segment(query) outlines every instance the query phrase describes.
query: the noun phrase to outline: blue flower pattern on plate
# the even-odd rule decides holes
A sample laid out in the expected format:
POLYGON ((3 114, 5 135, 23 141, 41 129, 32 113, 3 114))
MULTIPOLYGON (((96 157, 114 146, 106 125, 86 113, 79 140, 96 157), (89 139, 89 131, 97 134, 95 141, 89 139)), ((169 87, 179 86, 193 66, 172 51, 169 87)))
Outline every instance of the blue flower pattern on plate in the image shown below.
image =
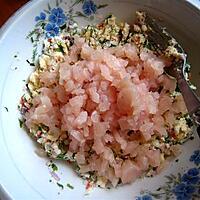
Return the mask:
POLYGON ((35 17, 35 21, 37 22, 38 21, 42 21, 46 19, 46 14, 43 12, 41 12, 40 15, 35 17))
POLYGON ((187 200, 191 199, 192 195, 196 190, 196 189, 193 185, 189 185, 185 183, 181 183, 179 184, 175 187, 173 191, 176 196, 177 200, 187 200))
POLYGON ((59 31, 59 28, 56 24, 48 23, 45 27, 47 37, 53 37, 57 35, 58 35, 59 31))
POLYGON ((196 184, 200 181, 200 177, 198 176, 199 174, 199 169, 195 168, 191 168, 193 169, 189 169, 187 173, 183 174, 181 181, 184 182, 186 182, 188 184, 196 184))
POLYGON ((200 179, 199 174, 199 169, 197 168, 190 168, 181 178, 181 183, 175 186, 173 192, 176 196, 177 200, 186 200, 191 199, 194 192, 196 192, 196 184, 198 184, 200 179))
MULTIPOLYGON (((43 34, 47 37, 47 38, 56 36, 59 32, 63 32, 62 31, 67 24, 67 20, 69 24, 70 24, 74 23, 73 19, 72 19, 75 13, 73 13, 73 8, 70 12, 66 13, 59 5, 61 2, 61 0, 59 4, 57 0, 56 7, 52 8, 50 4, 48 4, 48 10, 45 10, 35 17, 35 21, 37 22, 35 32, 37 36, 38 37, 43 34), (38 27, 40 27, 41 31, 39 31, 38 27)), ((79 17, 83 17, 86 19, 93 19, 89 17, 95 14, 97 10, 103 8, 107 6, 107 4, 100 5, 96 5, 92 0, 81 0, 79 1, 75 1, 75 2, 72 6, 72 7, 76 5, 77 4, 82 4, 81 8, 82 8, 83 13, 79 12, 79 17)))
POLYGON ((97 9, 97 5, 91 0, 85 0, 82 7, 83 11, 85 15, 89 16, 96 13, 97 9))
POLYGON ((58 7, 50 10, 49 11, 48 21, 45 21, 46 20, 46 14, 43 12, 40 13, 40 15, 35 17, 35 21, 37 22, 40 21, 44 21, 44 28, 46 35, 47 38, 57 36, 60 31, 60 27, 62 27, 65 23, 66 25, 67 17, 64 13, 63 9, 59 7, 58 7))
POLYGON ((67 19, 67 17, 64 13, 62 8, 58 7, 59 8, 54 8, 51 10, 51 14, 50 14, 48 19, 50 23, 51 22, 53 24, 55 24, 60 27, 61 25, 62 27, 65 23, 67 19))
MULTIPOLYGON (((183 174, 181 175, 180 173, 176 176, 172 174, 168 176, 164 176, 169 180, 155 192, 147 191, 146 194, 148 195, 143 195, 143 196, 136 197, 136 200, 143 200, 144 197, 147 196, 147 199, 144 200, 148 200, 152 200, 154 196, 157 199, 173 199, 172 196, 175 196, 177 200, 191 200, 195 197, 200 200, 200 168, 194 167, 196 168, 191 168, 183 174)), ((199 152, 199 150, 195 150, 190 159, 191 162, 196 161, 198 160, 199 152)))
POLYGON ((194 151, 194 152, 190 158, 190 161, 196 163, 194 164, 199 165, 200 163, 200 150, 198 150, 194 151))
POLYGON ((33 47, 32 61, 35 62, 35 60, 38 54, 38 48, 40 41, 40 39, 48 38, 56 36, 63 31, 65 31, 69 26, 67 25, 73 25, 75 22, 76 17, 81 17, 85 19, 83 20, 87 20, 91 21, 95 19, 95 15, 96 11, 105 7, 109 5, 105 4, 96 4, 91 0, 76 0, 68 1, 71 3, 71 7, 69 6, 70 9, 67 11, 62 9, 61 7, 66 3, 62 0, 55 0, 53 4, 53 2, 47 4, 47 9, 45 9, 37 15, 34 19, 36 23, 34 29, 27 34, 27 38, 31 40, 33 47), (77 5, 81 5, 78 9, 74 9, 77 5), (51 5, 54 4, 54 6, 51 5))

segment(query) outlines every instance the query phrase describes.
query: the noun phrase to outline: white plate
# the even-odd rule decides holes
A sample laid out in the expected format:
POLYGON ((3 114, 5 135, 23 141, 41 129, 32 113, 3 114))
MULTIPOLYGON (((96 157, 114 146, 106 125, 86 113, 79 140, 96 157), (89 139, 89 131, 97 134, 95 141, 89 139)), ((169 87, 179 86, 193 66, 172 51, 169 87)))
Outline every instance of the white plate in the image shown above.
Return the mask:
MULTIPOLYGON (((48 159, 38 157, 34 151, 36 149, 36 145, 24 131, 19 128, 18 119, 19 115, 17 107, 20 97, 23 93, 24 81, 33 69, 26 61, 32 56, 32 44, 26 37, 29 32, 35 28, 35 17, 45 10, 48 10, 48 2, 52 9, 58 6, 62 8, 66 15, 69 11, 69 6, 76 2, 67 0, 62 3, 58 0, 57 6, 55 0, 35 0, 28 3, 13 16, 9 20, 2 28, 0 34, 0 104, 1 108, 0 113, 0 156, 1 154, 0 175, 1 190, 0 197, 3 199, 7 198, 20 199, 82 199, 128 199, 150 199, 154 197, 149 193, 159 194, 163 190, 157 191, 158 187, 167 186, 167 181, 169 181, 168 185, 172 187, 170 192, 164 191, 160 198, 165 199, 166 194, 172 194, 171 199, 178 197, 185 192, 186 199, 190 199, 192 195, 197 194, 200 190, 199 182, 191 181, 189 186, 196 187, 195 192, 190 189, 187 183, 182 180, 174 186, 173 185, 176 178, 183 175, 190 168, 196 168, 189 171, 196 179, 200 179, 200 175, 195 173, 195 169, 199 168, 200 160, 200 153, 199 138, 195 135, 195 139, 187 142, 183 147, 183 152, 180 156, 178 162, 171 163, 171 166, 162 174, 153 178, 147 178, 139 180, 132 184, 109 190, 95 188, 89 195, 85 195, 85 185, 82 181, 65 162, 58 162, 60 181, 64 186, 68 183, 74 186, 74 190, 66 187, 63 190, 54 183, 48 181, 52 178, 46 165, 48 159), (177 193, 183 188, 183 192, 174 194, 174 188, 177 193), (165 175, 171 176, 166 179, 165 175), (179 188, 175 187, 179 184, 179 188)), ((83 13, 82 6, 86 2, 89 10, 85 11, 88 16, 87 18, 81 17, 76 18, 80 26, 98 21, 111 12, 124 21, 132 22, 135 10, 141 9, 149 12, 153 15, 162 18, 164 23, 172 34, 179 40, 188 52, 190 62, 192 63, 192 68, 194 83, 200 88, 199 74, 200 70, 200 59, 199 55, 200 41, 200 1, 189 1, 191 2, 174 0, 175 1, 145 0, 116 0, 94 1, 94 3, 99 9, 94 13, 90 13, 90 7, 93 3, 86 1, 78 1, 73 7, 73 12, 79 11, 83 13), (99 5, 109 4, 101 9, 99 5)), ((48 13, 46 13, 46 19, 48 20, 48 13)))

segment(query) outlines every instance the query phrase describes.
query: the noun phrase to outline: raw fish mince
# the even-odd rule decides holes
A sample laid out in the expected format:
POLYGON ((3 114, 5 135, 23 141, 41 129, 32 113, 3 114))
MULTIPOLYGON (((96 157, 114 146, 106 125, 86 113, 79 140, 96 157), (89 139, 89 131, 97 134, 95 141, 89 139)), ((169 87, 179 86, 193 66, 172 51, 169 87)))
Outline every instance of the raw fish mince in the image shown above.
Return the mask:
MULTIPOLYGON (((51 158, 67 160, 74 164, 75 169, 80 176, 87 178, 92 178, 94 182, 103 187, 110 185, 116 186, 121 183, 123 184, 130 183, 143 176, 150 176, 158 174, 166 168, 171 157, 179 155, 179 147, 191 134, 191 129, 188 122, 190 120, 181 93, 176 91, 177 85, 176 80, 164 74, 164 68, 169 66, 169 61, 154 54, 152 50, 145 47, 144 41, 136 42, 136 34, 141 39, 142 35, 131 33, 128 23, 117 25, 114 17, 110 16, 101 25, 87 27, 79 34, 67 36, 62 35, 47 39, 44 43, 44 48, 35 71, 30 76, 28 82, 28 92, 21 98, 20 107, 25 126, 29 132, 47 154, 51 158), (92 40, 92 35, 88 34, 88 30, 100 30, 114 26, 125 31, 122 38, 113 39, 110 31, 110 44, 108 40, 101 42, 92 40)), ((105 36, 109 38, 109 33, 105 36)))

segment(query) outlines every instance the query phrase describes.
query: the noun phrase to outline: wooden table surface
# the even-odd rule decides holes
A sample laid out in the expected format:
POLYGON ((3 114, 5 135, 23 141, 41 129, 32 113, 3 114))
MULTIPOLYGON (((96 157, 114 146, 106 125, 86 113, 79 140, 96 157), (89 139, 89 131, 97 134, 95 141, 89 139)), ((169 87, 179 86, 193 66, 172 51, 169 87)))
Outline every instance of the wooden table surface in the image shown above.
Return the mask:
POLYGON ((11 15, 18 9, 27 2, 29 1, 27 0, 0 0, 0 27, 4 24, 11 15))

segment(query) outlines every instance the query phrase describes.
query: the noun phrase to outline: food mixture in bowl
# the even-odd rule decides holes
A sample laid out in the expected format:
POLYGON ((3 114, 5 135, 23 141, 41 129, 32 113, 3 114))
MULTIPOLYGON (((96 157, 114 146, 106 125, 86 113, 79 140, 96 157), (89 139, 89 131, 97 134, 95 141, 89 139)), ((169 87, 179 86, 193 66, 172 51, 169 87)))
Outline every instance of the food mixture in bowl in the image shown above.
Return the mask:
POLYGON ((139 26, 137 23, 133 25, 116 21, 115 17, 111 15, 100 24, 94 26, 90 25, 80 30, 74 28, 65 32, 58 36, 45 40, 43 50, 35 70, 30 76, 27 84, 28 92, 21 98, 20 109, 24 121, 24 125, 30 134, 41 146, 50 158, 66 160, 72 163, 77 173, 84 178, 91 179, 102 187, 130 183, 143 176, 153 176, 160 173, 168 164, 172 157, 179 155, 179 146, 191 136, 191 122, 181 94, 178 90, 176 80, 165 74, 164 68, 170 66, 170 59, 159 56, 150 48, 144 34, 147 29, 145 25, 139 26))

